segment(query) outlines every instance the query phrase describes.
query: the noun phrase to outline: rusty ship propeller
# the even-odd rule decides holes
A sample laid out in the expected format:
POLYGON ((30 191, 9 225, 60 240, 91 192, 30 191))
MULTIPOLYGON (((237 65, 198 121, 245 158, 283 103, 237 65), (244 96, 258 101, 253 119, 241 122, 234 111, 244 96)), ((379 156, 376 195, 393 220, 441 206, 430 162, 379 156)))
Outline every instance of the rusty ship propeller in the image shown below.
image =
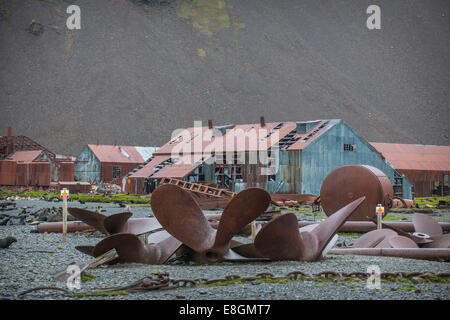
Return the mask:
POLYGON ((331 215, 325 220, 321 222, 314 228, 299 230, 297 218, 294 214, 285 214, 275 218, 263 226, 256 236, 254 244, 256 248, 262 255, 274 260, 286 260, 315 261, 320 260, 324 250, 333 238, 338 230, 346 220, 358 207, 365 199, 364 196, 355 200, 331 215))
POLYGON ((316 226, 308 228, 299 228, 297 219, 295 214, 284 214, 271 220, 263 226, 256 236, 254 244, 256 249, 264 256, 274 260, 284 260, 315 261, 320 260, 325 249, 330 242, 334 237, 337 231, 347 219, 365 199, 364 195, 334 213, 316 226))
POLYGON ((166 184, 159 187, 152 193, 151 204, 154 215, 166 230, 185 245, 197 253, 197 259, 210 263, 225 260, 246 260, 250 258, 261 258, 253 249, 242 251, 254 252, 257 257, 243 257, 233 249, 240 247, 232 244, 232 238, 251 222, 265 212, 271 201, 270 196, 265 190, 257 188, 244 189, 232 198, 223 211, 216 231, 211 227, 195 199, 186 191, 175 185, 166 184))

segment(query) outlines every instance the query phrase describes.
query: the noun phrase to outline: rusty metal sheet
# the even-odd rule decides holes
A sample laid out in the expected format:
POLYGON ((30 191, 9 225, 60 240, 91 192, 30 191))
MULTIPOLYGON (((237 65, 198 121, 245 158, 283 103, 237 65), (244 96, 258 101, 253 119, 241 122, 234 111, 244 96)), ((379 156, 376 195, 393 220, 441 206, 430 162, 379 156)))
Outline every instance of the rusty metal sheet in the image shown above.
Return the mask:
POLYGON ((49 186, 50 184, 50 163, 48 162, 30 162, 32 163, 28 163, 29 169, 29 184, 33 186, 49 186))
POLYGON ((12 186, 16 184, 16 162, 8 160, 0 160, 0 185, 7 185, 12 186))
POLYGON ((170 159, 170 155, 157 155, 143 167, 134 173, 129 176, 129 178, 147 178, 153 174, 156 167, 160 164, 169 159, 170 159))
POLYGON ((398 170, 408 170, 431 171, 438 171, 450 173, 450 146, 421 145, 411 144, 376 143, 371 142, 371 145, 386 158, 386 160, 398 170))
POLYGON ((74 162, 58 162, 59 166, 59 170, 58 175, 59 181, 74 181, 74 162))
POLYGON ((212 157, 208 156, 194 163, 194 157, 192 157, 192 160, 185 163, 180 162, 164 167, 150 177, 155 178, 182 178, 186 176, 210 158, 212 157))
POLYGON ((88 146, 95 155, 99 160, 100 162, 121 163, 142 163, 146 161, 134 146, 105 145, 100 145, 88 144, 88 146))
POLYGON ((31 162, 38 158, 39 156, 42 152, 42 150, 31 150, 29 151, 17 151, 12 154, 8 159, 13 161, 20 162, 31 162))

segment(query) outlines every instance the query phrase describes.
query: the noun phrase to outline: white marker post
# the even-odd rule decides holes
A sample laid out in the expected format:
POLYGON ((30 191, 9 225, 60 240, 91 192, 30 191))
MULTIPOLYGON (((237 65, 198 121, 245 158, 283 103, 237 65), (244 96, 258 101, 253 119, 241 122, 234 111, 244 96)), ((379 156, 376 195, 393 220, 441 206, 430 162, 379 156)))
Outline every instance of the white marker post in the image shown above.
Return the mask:
POLYGON ((62 216, 63 224, 63 242, 66 242, 67 226, 67 200, 69 197, 69 190, 65 188, 61 190, 61 197, 63 200, 63 218, 62 216))
POLYGON ((380 204, 378 204, 376 208, 377 222, 377 229, 382 229, 381 220, 384 214, 384 207, 380 204))

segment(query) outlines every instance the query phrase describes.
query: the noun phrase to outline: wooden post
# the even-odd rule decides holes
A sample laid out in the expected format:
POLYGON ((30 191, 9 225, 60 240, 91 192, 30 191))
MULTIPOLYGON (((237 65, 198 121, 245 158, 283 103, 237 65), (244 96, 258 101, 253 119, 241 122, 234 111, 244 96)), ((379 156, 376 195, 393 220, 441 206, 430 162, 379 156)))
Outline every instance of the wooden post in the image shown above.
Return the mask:
POLYGON ((382 204, 378 204, 376 208, 377 224, 377 229, 382 229, 382 223, 381 225, 382 218, 384 214, 384 206, 383 208, 382 204))
POLYGON ((63 242, 66 242, 67 230, 67 199, 65 196, 63 199, 63 218, 62 216, 63 222, 63 242))
POLYGON ((68 190, 65 188, 61 190, 61 197, 63 200, 63 213, 62 217, 63 231, 63 242, 66 242, 67 230, 67 200, 69 196, 69 190, 68 190))

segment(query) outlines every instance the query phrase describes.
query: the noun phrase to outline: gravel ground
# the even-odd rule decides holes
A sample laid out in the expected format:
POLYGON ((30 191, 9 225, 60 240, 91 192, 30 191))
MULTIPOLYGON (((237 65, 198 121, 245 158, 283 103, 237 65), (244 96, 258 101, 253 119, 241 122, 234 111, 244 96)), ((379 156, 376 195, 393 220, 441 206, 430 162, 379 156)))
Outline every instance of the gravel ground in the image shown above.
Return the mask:
MULTIPOLYGON (((128 284, 157 271, 169 273, 171 279, 222 278, 228 275, 236 274, 242 277, 253 276, 262 272, 269 272, 277 276, 284 276, 289 272, 298 270, 308 273, 317 273, 323 271, 366 272, 369 265, 379 265, 381 272, 450 272, 450 263, 444 262, 426 261, 384 257, 342 256, 329 254, 322 261, 313 263, 290 261, 239 263, 219 263, 214 265, 178 264, 161 265, 121 264, 101 267, 87 271, 96 277, 90 281, 82 282, 80 291, 84 291, 128 284)), ((367 289, 365 281, 357 282, 321 282, 301 280, 284 283, 261 283, 257 281, 223 286, 198 286, 194 288, 181 288, 165 291, 151 291, 111 297, 87 297, 82 299, 192 299, 206 300, 251 299, 257 300, 288 299, 328 299, 350 300, 367 299, 372 300, 386 299, 391 300, 420 299, 450 299, 450 284, 425 282, 411 283, 382 282, 380 290, 367 289)), ((75 262, 88 261, 89 257, 74 248, 78 245, 95 245, 104 236, 81 233, 68 233, 67 242, 63 243, 61 234, 40 234, 31 232, 37 228, 31 225, 0 226, 0 238, 12 235, 19 240, 7 249, 0 249, 0 299, 22 299, 16 296, 24 290, 41 286, 66 286, 54 282, 52 277, 54 273, 75 262)), ((23 299, 80 299, 65 296, 56 291, 48 290, 35 292, 25 295, 23 299)), ((20 213, 23 206, 27 206, 31 212, 41 208, 61 205, 42 201, 17 201, 17 211, 7 211, 8 214, 20 213)), ((108 214, 120 212, 123 208, 110 204, 87 204, 72 203, 68 205, 92 209, 102 206, 108 214)), ((151 212, 150 207, 132 207, 133 217, 147 217, 151 212)), ((434 217, 438 220, 449 220, 449 212, 440 210, 434 217)), ((354 234, 348 234, 340 237, 340 241, 353 242, 358 236, 354 234)), ((305 208, 296 213, 303 219, 311 217, 305 208)), ((240 237, 236 240, 248 241, 248 239, 240 237)))

